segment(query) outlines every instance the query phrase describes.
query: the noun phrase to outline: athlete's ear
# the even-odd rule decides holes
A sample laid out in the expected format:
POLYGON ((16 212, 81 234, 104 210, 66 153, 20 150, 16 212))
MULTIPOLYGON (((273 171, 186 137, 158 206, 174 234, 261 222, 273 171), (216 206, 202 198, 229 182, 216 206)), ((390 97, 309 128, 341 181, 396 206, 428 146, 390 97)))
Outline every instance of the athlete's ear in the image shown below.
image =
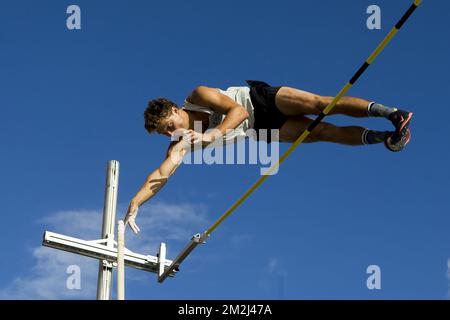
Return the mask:
POLYGON ((178 114, 179 110, 179 108, 177 107, 172 107, 172 113, 177 114, 178 114))

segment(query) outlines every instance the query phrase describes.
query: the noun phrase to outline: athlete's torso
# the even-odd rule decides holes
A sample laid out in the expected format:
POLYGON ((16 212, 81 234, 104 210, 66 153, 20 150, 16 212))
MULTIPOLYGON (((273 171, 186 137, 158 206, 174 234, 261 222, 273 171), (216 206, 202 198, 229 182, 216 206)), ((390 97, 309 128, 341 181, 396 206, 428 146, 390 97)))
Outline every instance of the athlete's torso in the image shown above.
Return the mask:
MULTIPOLYGON (((246 131, 254 126, 254 110, 250 96, 250 87, 230 87, 225 90, 216 89, 221 93, 227 96, 247 110, 249 117, 231 132, 222 137, 222 140, 227 143, 230 142, 235 142, 237 138, 244 137, 246 136, 246 131)), ((208 129, 212 129, 221 124, 226 115, 217 112, 210 108, 194 104, 185 100, 182 108, 191 111, 203 112, 209 114, 209 122, 208 129)))

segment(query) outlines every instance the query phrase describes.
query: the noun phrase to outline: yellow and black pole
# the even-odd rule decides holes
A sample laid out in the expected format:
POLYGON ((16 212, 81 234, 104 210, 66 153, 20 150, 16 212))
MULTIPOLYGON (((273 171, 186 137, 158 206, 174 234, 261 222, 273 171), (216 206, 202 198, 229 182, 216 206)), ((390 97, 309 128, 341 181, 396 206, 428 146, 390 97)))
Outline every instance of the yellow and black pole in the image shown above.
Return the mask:
POLYGON ((268 169, 267 173, 260 178, 254 185, 223 214, 205 233, 206 237, 210 235, 259 185, 277 168, 278 168, 285 159, 301 144, 330 111, 334 108, 337 103, 353 85, 383 50, 415 10, 422 2, 422 0, 416 0, 384 39, 378 46, 345 86, 341 90, 328 106, 323 111, 308 127, 303 133, 280 158, 273 166, 268 169))
POLYGON ((219 225, 234 212, 235 209, 244 201, 266 180, 268 176, 272 174, 291 153, 302 143, 331 110, 335 107, 338 102, 356 82, 397 33, 412 14, 421 4, 423 0, 415 0, 413 3, 401 18, 358 70, 346 85, 339 92, 332 101, 312 123, 308 127, 280 158, 277 162, 268 169, 265 175, 261 176, 222 216, 208 229, 200 236, 199 234, 193 237, 191 241, 182 252, 174 261, 159 280, 161 283, 166 278, 165 274, 171 273, 174 269, 178 267, 187 256, 196 246, 210 236, 219 225))

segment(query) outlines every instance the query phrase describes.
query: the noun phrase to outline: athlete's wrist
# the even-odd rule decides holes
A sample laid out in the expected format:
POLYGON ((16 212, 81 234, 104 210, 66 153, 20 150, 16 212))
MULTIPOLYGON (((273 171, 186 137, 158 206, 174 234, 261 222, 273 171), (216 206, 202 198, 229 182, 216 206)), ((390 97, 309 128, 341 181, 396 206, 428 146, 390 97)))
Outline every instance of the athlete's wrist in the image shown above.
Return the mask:
POLYGON ((206 133, 202 135, 202 141, 207 143, 211 143, 215 141, 216 139, 215 135, 210 134, 206 133))

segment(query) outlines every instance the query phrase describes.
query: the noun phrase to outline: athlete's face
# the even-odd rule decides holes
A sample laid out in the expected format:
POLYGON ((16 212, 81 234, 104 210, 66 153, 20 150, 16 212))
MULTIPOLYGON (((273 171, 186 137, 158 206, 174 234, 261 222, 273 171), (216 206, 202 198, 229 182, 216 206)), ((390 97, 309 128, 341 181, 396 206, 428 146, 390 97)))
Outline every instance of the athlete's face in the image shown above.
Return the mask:
POLYGON ((173 107, 171 115, 161 121, 158 127, 157 132, 165 135, 171 137, 174 132, 179 129, 185 129, 189 126, 185 124, 185 121, 181 115, 181 113, 180 109, 173 107))

